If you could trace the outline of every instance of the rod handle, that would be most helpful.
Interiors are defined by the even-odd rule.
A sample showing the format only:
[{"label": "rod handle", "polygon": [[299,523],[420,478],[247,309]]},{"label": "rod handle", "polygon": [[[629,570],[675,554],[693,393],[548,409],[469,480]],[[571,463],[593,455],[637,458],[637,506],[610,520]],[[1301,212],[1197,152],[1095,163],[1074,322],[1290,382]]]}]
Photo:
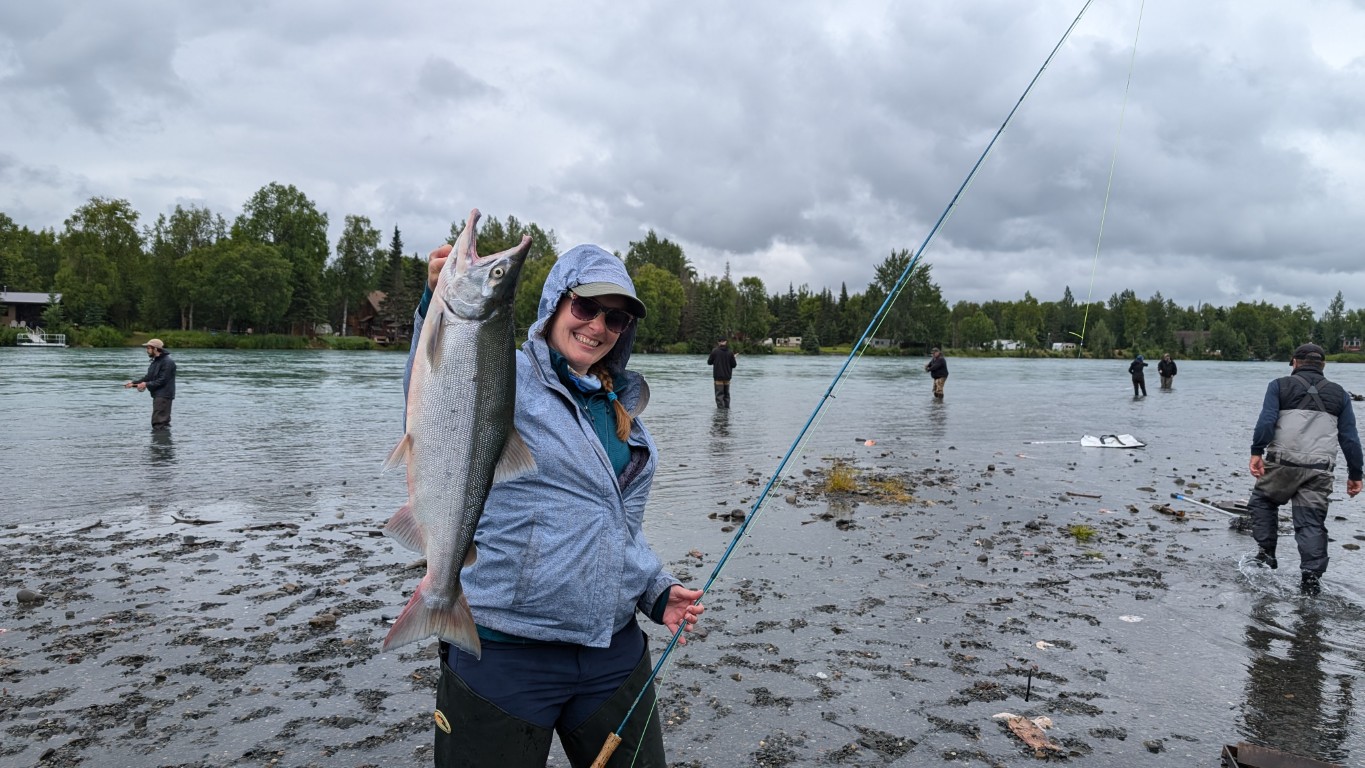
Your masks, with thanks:
[{"label": "rod handle", "polygon": [[601,750],[589,768],[604,768],[614,752],[623,739],[616,733],[610,733],[607,738]]}]

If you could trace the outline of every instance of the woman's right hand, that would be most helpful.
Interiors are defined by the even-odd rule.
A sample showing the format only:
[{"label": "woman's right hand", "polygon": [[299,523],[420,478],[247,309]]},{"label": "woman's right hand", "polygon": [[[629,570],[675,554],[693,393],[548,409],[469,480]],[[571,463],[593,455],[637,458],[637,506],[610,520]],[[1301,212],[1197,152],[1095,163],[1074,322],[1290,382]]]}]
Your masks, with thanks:
[{"label": "woman's right hand", "polygon": [[428,276],[428,289],[434,291],[442,268],[453,249],[453,245],[449,244],[445,244],[433,250],[429,255]]}]

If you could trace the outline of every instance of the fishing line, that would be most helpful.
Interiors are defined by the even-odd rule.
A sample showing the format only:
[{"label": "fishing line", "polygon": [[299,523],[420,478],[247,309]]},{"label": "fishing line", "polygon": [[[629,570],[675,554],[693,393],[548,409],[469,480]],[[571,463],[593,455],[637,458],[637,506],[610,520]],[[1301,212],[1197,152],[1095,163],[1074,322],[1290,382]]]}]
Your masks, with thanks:
[{"label": "fishing line", "polygon": [[[764,504],[773,492],[790,460],[798,454],[808,439],[811,428],[821,416],[824,408],[844,379],[850,368],[864,353],[871,334],[882,324],[889,309],[905,286],[928,245],[955,209],[994,146],[1054,57],[1075,29],[1094,0],[1087,0],[1021,94],[952,198],[902,272],[844,362],[759,495],[743,523],[739,526],[702,589],[702,595],[694,604],[701,603],[749,528],[758,518]],[[644,695],[648,691],[678,644],[686,625],[685,617],[671,637],[646,681],[615,731],[609,735],[591,768],[603,768],[621,741],[621,735]],[[658,704],[657,693],[650,711],[651,718]]]},{"label": "fishing line", "polygon": [[1125,118],[1128,99],[1145,1],[1141,0],[1130,60],[1129,67],[1114,145],[1100,220],[1089,288],[1087,294],[1081,333],[1069,332],[1079,337],[1080,342],[1077,347],[1077,359],[1081,355],[1085,342],[1085,332],[1087,326],[1098,262],[1100,256],[1103,233],[1115,170],[1119,145]]}]

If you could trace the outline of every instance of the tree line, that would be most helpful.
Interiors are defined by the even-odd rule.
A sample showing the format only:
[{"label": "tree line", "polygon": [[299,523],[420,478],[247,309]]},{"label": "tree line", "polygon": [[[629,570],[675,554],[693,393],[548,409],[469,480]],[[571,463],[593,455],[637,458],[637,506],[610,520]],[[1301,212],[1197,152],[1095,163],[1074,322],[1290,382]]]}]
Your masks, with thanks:
[{"label": "tree line", "polygon": [[[126,200],[93,197],[66,219],[60,231],[28,229],[0,211],[0,284],[9,290],[61,294],[63,300],[44,311],[43,324],[50,333],[79,328],[214,330],[312,334],[324,322],[344,334],[370,295],[382,291],[378,322],[402,335],[426,282],[426,257],[407,253],[396,225],[387,241],[366,215],[347,215],[334,249],[328,240],[329,217],[295,186],[269,183],[251,196],[233,222],[203,207],[179,205],[147,226]],[[1068,286],[1056,301],[1040,301],[1027,292],[1021,300],[947,303],[932,276],[931,264],[919,262],[870,336],[889,351],[921,353],[931,345],[970,351],[1007,345],[1028,352],[1075,344],[1082,355],[1099,356],[1169,352],[1185,358],[1285,358],[1297,344],[1314,339],[1332,353],[1365,336],[1365,312],[1347,309],[1340,292],[1320,316],[1304,303],[1294,307],[1242,301],[1232,307],[1182,307],[1158,294],[1143,300],[1128,289],[1104,301],[1077,302]],[[799,337],[808,351],[856,343],[897,284],[914,254],[901,248],[877,263],[867,287],[857,292],[792,286],[772,294],[758,276],[700,276],[679,245],[651,232],[629,245],[622,258],[651,314],[640,323],[636,347],[644,351],[704,352],[724,336],[745,352],[766,349],[765,340]],[[560,248],[554,231],[510,217],[486,219],[478,234],[481,253],[499,252],[530,234],[533,243],[515,299],[518,326],[525,328],[535,320],[540,290]],[[453,243],[464,223],[455,220],[448,236]]]}]

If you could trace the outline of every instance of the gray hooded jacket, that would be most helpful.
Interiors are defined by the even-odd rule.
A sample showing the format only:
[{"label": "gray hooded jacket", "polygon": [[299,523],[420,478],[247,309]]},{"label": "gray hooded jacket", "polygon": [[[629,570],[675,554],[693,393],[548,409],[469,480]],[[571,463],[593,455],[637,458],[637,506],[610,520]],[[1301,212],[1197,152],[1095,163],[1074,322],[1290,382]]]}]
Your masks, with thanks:
[{"label": "gray hooded jacket", "polygon": [[[679,581],[665,570],[643,535],[643,517],[657,462],[657,449],[646,427],[636,418],[628,441],[633,457],[622,488],[590,420],[557,377],[543,333],[563,294],[575,285],[603,281],[634,288],[621,260],[596,246],[580,245],[561,255],[547,277],[539,302],[538,317],[516,357],[517,371],[514,424],[534,455],[538,467],[533,473],[492,486],[475,536],[476,562],[463,570],[462,583],[478,625],[529,639],[602,647],[640,611],[649,616],[659,598]],[[612,375],[620,402],[632,413],[647,388],[641,375],[626,370],[637,327],[632,323],[603,360]],[[418,314],[413,349],[422,322]]]}]

